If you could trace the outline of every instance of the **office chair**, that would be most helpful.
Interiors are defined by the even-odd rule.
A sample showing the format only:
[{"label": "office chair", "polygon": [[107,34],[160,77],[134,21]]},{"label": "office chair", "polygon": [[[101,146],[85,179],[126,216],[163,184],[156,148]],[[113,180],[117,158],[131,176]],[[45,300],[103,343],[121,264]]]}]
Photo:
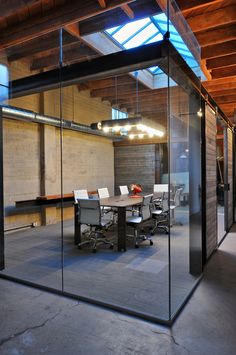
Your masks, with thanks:
[{"label": "office chair", "polygon": [[[112,214],[111,221],[112,219],[112,224],[115,224],[115,218],[114,213],[116,213],[118,212],[110,207],[103,206],[101,207],[102,215],[103,215],[111,212]],[[97,190],[98,192],[99,199],[107,198],[111,197],[110,196],[108,189],[109,188],[100,188]]]},{"label": "office chair", "polygon": [[127,217],[126,222],[126,224],[134,229],[134,235],[132,236],[134,239],[134,244],[137,249],[139,246],[139,241],[141,242],[145,240],[149,240],[151,246],[152,244],[153,246],[153,242],[150,236],[143,235],[139,234],[138,230],[142,227],[144,222],[145,222],[151,218],[151,211],[150,206],[152,198],[152,194],[143,197],[143,201],[140,208],[140,212],[139,216],[133,216]]},{"label": "office chair", "polygon": [[85,224],[89,226],[91,230],[88,236],[88,239],[78,244],[79,249],[84,245],[88,244],[92,244],[92,248],[93,252],[96,252],[97,246],[98,243],[102,243],[110,246],[111,250],[113,248],[114,244],[104,237],[103,233],[106,229],[108,225],[108,222],[102,220],[101,213],[100,203],[99,199],[80,199],[78,202],[78,216],[79,224]]},{"label": "office chair", "polygon": [[75,190],[73,191],[75,203],[78,203],[78,200],[81,199],[89,199],[88,193],[86,189],[82,190]]},{"label": "office chair", "polygon": [[161,203],[158,204],[158,207],[156,207],[155,201],[152,205],[151,214],[152,212],[152,217],[155,223],[155,224],[152,230],[151,229],[151,234],[154,235],[156,230],[158,229],[165,232],[167,235],[169,232],[168,223],[169,219],[168,200],[169,199],[164,198],[164,194]]},{"label": "office chair", "polygon": [[171,225],[183,225],[182,223],[175,220],[175,218],[174,213],[176,208],[180,206],[180,199],[181,193],[183,189],[184,188],[178,188],[175,193],[174,198],[173,200],[170,200],[171,219]]},{"label": "office chair", "polygon": [[121,196],[122,195],[128,195],[129,193],[128,186],[124,185],[125,186],[119,186]]}]

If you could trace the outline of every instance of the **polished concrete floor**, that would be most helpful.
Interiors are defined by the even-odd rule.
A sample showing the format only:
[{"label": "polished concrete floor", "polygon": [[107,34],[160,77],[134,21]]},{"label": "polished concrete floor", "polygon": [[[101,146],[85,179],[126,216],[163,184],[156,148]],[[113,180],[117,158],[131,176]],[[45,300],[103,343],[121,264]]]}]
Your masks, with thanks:
[{"label": "polished concrete floor", "polygon": [[[17,278],[60,290],[62,289],[62,277],[65,291],[75,295],[81,296],[148,315],[165,320],[169,320],[169,280],[168,275],[169,271],[168,258],[168,235],[158,231],[153,238],[154,245],[150,246],[148,241],[141,244],[138,249],[134,248],[132,240],[128,241],[128,250],[123,254],[103,246],[99,247],[97,254],[91,253],[91,246],[80,250],[73,244],[73,236],[74,232],[73,221],[65,221],[64,226],[64,254],[64,266],[62,275],[61,250],[61,224],[52,225],[15,232],[5,235],[5,257],[6,263],[4,273]],[[189,273],[189,234],[188,213],[181,211],[175,216],[183,221],[183,225],[174,225],[171,230],[171,312],[175,313],[196,283],[199,278]],[[115,232],[110,231],[110,236],[116,241]]]},{"label": "polished concrete floor", "polygon": [[200,355],[236,355],[236,338],[235,334],[236,320],[236,227],[233,227],[232,231],[223,242],[219,249],[210,260],[205,270],[203,279],[171,329],[87,304],[58,296],[0,279],[0,314],[1,318],[0,327],[0,355],[36,355],[40,354],[61,355],[101,355],[125,354],[146,355],[183,355],[187,354]]}]

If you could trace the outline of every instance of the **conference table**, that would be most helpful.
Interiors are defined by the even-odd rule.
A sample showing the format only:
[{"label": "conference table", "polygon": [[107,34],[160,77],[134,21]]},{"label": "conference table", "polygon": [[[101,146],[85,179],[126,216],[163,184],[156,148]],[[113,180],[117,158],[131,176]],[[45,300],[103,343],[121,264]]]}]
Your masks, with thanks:
[{"label": "conference table", "polygon": [[[103,207],[107,207],[116,208],[118,213],[117,236],[117,243],[118,251],[122,252],[126,251],[126,208],[131,207],[137,206],[141,204],[143,200],[143,196],[137,197],[132,197],[128,195],[120,195],[118,196],[114,196],[106,198],[100,199],[100,205]],[[81,242],[81,226],[78,221],[78,204],[74,204],[75,215],[74,217],[75,225],[74,243],[77,244]]]}]

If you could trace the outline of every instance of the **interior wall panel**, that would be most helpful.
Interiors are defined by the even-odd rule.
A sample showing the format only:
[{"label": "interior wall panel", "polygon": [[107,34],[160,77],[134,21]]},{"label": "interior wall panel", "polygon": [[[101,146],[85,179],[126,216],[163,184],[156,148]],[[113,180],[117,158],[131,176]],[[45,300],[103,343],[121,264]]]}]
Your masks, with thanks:
[{"label": "interior wall panel", "polygon": [[208,259],[217,246],[217,193],[216,195],[217,187],[217,178],[216,174],[217,170],[216,163],[216,134],[217,130],[215,113],[206,105],[205,119],[206,143],[206,206],[206,254]]},{"label": "interior wall panel", "polygon": [[233,223],[233,138],[232,133],[230,129],[227,129],[228,148],[227,152],[228,158],[227,156],[228,172],[228,186],[229,184],[228,199],[227,197],[228,203],[227,209],[228,211],[228,228],[230,228]]},{"label": "interior wall panel", "polygon": [[119,193],[119,185],[129,185],[133,183],[138,183],[142,185],[143,191],[148,192],[152,192],[155,181],[155,149],[156,151],[155,144],[148,145],[143,145],[125,146],[115,147],[115,181],[116,193]]}]

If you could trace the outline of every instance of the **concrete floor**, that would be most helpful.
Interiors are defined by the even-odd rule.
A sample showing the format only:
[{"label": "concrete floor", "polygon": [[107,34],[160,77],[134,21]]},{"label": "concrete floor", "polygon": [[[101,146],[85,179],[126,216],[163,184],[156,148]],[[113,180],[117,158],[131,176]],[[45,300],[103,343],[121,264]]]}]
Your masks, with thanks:
[{"label": "concrete floor", "polygon": [[54,295],[0,279],[0,296],[1,300],[0,313],[0,355],[31,355],[43,354],[72,355],[81,354],[88,355],[99,354],[103,355],[110,354],[159,354],[167,354],[234,355],[236,351],[236,339],[235,335],[236,323],[236,225],[231,231],[217,252],[213,256],[205,269],[204,278],[171,329],[150,323],[91,305]]}]

